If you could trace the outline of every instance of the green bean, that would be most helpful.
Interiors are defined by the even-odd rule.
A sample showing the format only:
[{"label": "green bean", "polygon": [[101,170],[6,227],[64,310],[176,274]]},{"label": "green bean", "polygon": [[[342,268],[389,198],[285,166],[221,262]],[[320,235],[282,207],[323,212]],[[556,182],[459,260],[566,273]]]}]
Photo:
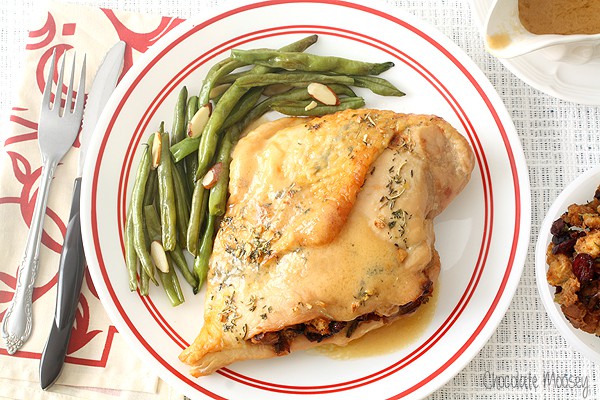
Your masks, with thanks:
[{"label": "green bean", "polygon": [[[177,143],[172,145],[170,149],[172,155],[175,163],[179,163],[182,160],[187,156],[191,154],[198,149],[198,145],[201,139],[196,138],[187,137]],[[198,110],[198,96],[192,96],[188,101],[186,114],[188,123],[193,117]],[[186,161],[186,169],[188,165]]]},{"label": "green bean", "polygon": [[178,168],[172,168],[175,205],[176,219],[176,223],[180,239],[185,241],[190,212],[190,197],[188,193],[187,187],[181,172]]},{"label": "green bean", "polygon": [[251,110],[248,114],[248,122],[251,122],[257,119],[265,113],[270,110],[272,104],[282,101],[296,101],[312,99],[308,92],[305,86],[301,88],[295,88],[281,94],[276,95],[269,97],[264,100]]},{"label": "green bean", "polygon": [[218,140],[218,134],[223,124],[231,111],[249,88],[243,88],[234,83],[223,95],[215,107],[205,127],[201,136],[198,151],[198,168],[196,172],[196,179],[202,179],[211,165],[215,153]]},{"label": "green bean", "polygon": [[145,223],[143,215],[143,205],[145,194],[146,183],[150,170],[150,154],[155,134],[152,134],[148,140],[147,145],[142,155],[136,175],[132,192],[130,206],[132,210],[133,239],[135,250],[144,271],[155,284],[158,284],[154,272],[154,267],[148,251],[146,240]]},{"label": "green bean", "polygon": [[179,93],[178,97],[174,111],[173,123],[171,133],[171,145],[172,145],[180,141],[186,137],[186,126],[185,122],[186,112],[186,105],[187,101],[188,93],[186,86],[183,86]]},{"label": "green bean", "polygon": [[[216,105],[202,134],[199,145],[198,152],[198,167],[196,171],[195,179],[201,179],[210,167],[215,153],[218,140],[218,136],[222,126],[231,111],[235,105],[248,90],[248,87],[241,87],[234,82],[221,97],[219,101]],[[299,51],[303,51],[318,40],[316,35],[312,35],[283,47],[279,50],[292,52]],[[271,71],[270,67],[256,66],[251,69],[253,75],[260,75]]]},{"label": "green bean", "polygon": [[[224,93],[231,85],[230,83],[224,83],[226,84],[221,84],[217,85],[211,90],[210,95],[210,99],[213,103],[214,104],[218,103],[219,100]],[[228,76],[231,75],[230,73]]]},{"label": "green bean", "polygon": [[198,288],[200,288],[206,279],[207,276],[209,259],[212,252],[214,240],[215,224],[218,217],[209,213],[206,226],[202,237],[199,251],[194,261],[194,271],[199,281]]},{"label": "green bean", "polygon": [[[176,306],[182,303],[184,300],[179,283],[178,279],[174,271],[173,265],[173,261],[170,256],[170,252],[166,252],[168,267],[168,272],[165,273],[159,270],[157,270],[159,276],[164,290],[172,305]],[[154,206],[150,205],[143,208],[147,225],[148,233],[151,240],[160,240],[161,236],[162,236],[159,217]]]},{"label": "green bean", "polygon": [[231,59],[233,58],[228,57],[213,66],[208,72],[201,88],[198,98],[198,103],[199,107],[203,106],[210,101],[210,93],[212,89],[222,77],[228,74],[237,68],[247,65],[241,61]]},{"label": "green bean", "polygon": [[329,88],[335,92],[338,96],[342,96],[355,97],[357,96],[355,92],[349,86],[340,84],[328,84]]},{"label": "green bean", "polygon": [[[278,51],[295,52],[302,52],[315,43],[318,39],[318,35],[310,35],[298,41],[283,47]],[[218,79],[217,84],[231,83],[235,82],[238,78],[255,72],[251,70],[245,70],[247,71],[242,71],[225,75]]]},{"label": "green bean", "polygon": [[167,253],[167,259],[169,263],[171,266],[169,270],[169,275],[171,276],[172,284],[180,304],[184,302],[185,302],[184,294],[183,294],[176,272],[174,268],[172,268],[173,262],[172,258],[170,253]]},{"label": "green bean", "polygon": [[249,74],[252,73],[251,70],[245,70],[240,72],[232,73],[228,74],[219,79],[218,84],[230,84],[234,83],[237,79],[241,77]]},{"label": "green bean", "polygon": [[283,72],[281,73],[277,73],[249,74],[237,79],[233,86],[237,85],[242,88],[246,88],[259,86],[263,86],[282,83],[294,86],[306,86],[312,82],[317,82],[325,84],[333,84],[335,83],[347,85],[354,85],[354,79],[348,76],[340,75],[329,75],[312,72]]},{"label": "green bean", "polygon": [[200,138],[193,138],[187,137],[170,148],[171,153],[173,157],[173,162],[178,163],[189,155],[193,153],[198,150],[198,146],[200,142]]},{"label": "green bean", "polygon": [[[160,162],[157,169],[159,194],[159,200],[161,215],[162,239],[162,243],[165,250],[171,250],[175,247],[177,233],[176,232],[176,217],[175,194],[173,183],[173,179],[171,154],[169,150],[169,137],[167,133],[162,133],[161,136],[163,143],[161,147],[161,153]],[[164,124],[161,123],[160,133],[164,128]]]},{"label": "green bean", "polygon": [[[223,129],[224,129],[232,125],[244,116],[242,115],[248,112],[248,109],[255,105],[260,97],[261,88],[257,88],[256,90],[249,91],[243,96],[247,96],[248,102],[242,105],[241,102],[236,103],[232,108],[231,112],[224,123]],[[200,142],[200,138],[189,138],[189,137],[171,147],[171,152],[176,163],[185,158],[187,160],[187,156],[193,154],[198,148]]]},{"label": "green bean", "polygon": [[179,282],[173,267],[172,266],[173,263],[169,254],[167,252],[167,260],[169,264],[169,269],[167,273],[165,273],[159,270],[158,274],[161,280],[162,286],[172,306],[175,307],[181,304],[185,301]]},{"label": "green bean", "polygon": [[[314,34],[303,38],[297,41],[285,46],[280,49],[280,51],[295,52],[302,52],[318,41],[318,35]],[[242,71],[237,73],[223,75],[216,80],[215,84],[232,83],[238,78],[242,76],[246,75],[252,71],[250,70],[246,71]]]},{"label": "green bean", "polygon": [[139,290],[139,294],[142,296],[147,296],[149,293],[149,283],[150,279],[148,275],[145,271],[141,271],[140,276]]},{"label": "green bean", "polygon": [[258,87],[254,88],[251,88],[240,100],[233,108],[229,114],[221,129],[225,130],[242,119],[257,103],[261,96],[263,89],[262,87]]},{"label": "green bean", "polygon": [[194,294],[196,294],[198,289],[198,280],[194,274],[190,270],[188,266],[183,252],[178,244],[170,254],[170,255],[174,263],[178,268],[181,272],[184,278],[190,285],[193,289]]},{"label": "green bean", "polygon": [[355,109],[363,107],[365,104],[364,99],[360,97],[349,97],[345,98],[341,98],[339,104],[335,106],[330,106],[319,104],[314,108],[307,110],[306,107],[308,103],[300,101],[284,101],[272,104],[271,109],[272,109],[286,115],[295,116],[320,116],[347,109]]},{"label": "green bean", "polygon": [[[135,250],[133,228],[133,219],[130,207],[127,217],[125,233],[125,247],[126,263],[129,273],[129,286],[132,291],[136,290],[136,286],[140,288],[140,293],[143,289],[141,283],[145,281],[147,294],[148,277],[146,273],[142,271],[140,275],[140,285],[137,281],[137,272],[138,258]],[[145,187],[143,205],[152,204],[157,187],[156,186],[156,171],[151,169],[150,169]],[[145,277],[142,281],[141,279]]]},{"label": "green bean", "polygon": [[[235,79],[235,74],[232,81],[230,76],[232,71],[238,68],[249,64],[242,61],[233,59],[229,57],[216,64],[209,71],[205,79],[199,95],[199,104],[202,105],[207,104],[210,99],[210,92],[217,84],[230,83]],[[305,50],[317,41],[318,37],[317,35],[310,35],[288,45],[284,46],[281,50],[292,52],[301,52]]]},{"label": "green bean", "polygon": [[[307,100],[312,98],[308,93],[306,87],[302,88],[295,88],[283,93],[269,97],[264,100],[248,111],[246,115],[236,123],[228,127],[228,130],[231,134],[233,144],[238,140],[239,136],[249,124],[261,117],[265,113],[269,111],[274,103],[286,100],[292,101]],[[351,89],[347,87],[344,88],[337,88],[342,93],[353,93]]]},{"label": "green bean", "polygon": [[156,170],[152,169],[149,172],[149,173],[145,189],[143,204],[144,206],[146,205],[153,204],[156,193],[158,189],[157,184],[157,175]]},{"label": "green bean", "polygon": [[195,179],[198,163],[197,150],[193,151],[185,160],[186,164],[186,180],[189,188],[189,192],[192,193],[195,186],[196,178]]},{"label": "green bean", "polygon": [[187,103],[186,110],[186,119],[189,123],[198,110],[199,108],[198,96],[190,96]]},{"label": "green bean", "polygon": [[[149,207],[153,209],[155,214],[157,214],[153,204],[145,205],[144,206],[142,211],[143,215],[143,227],[145,234],[145,245],[146,249],[150,249],[151,245],[151,236],[148,232],[146,214],[147,216],[146,208]],[[149,286],[150,278],[146,272],[142,269],[141,273],[140,282],[140,295],[145,296],[149,295]],[[154,262],[150,256],[150,261],[154,269]],[[154,282],[158,287],[158,281]]]},{"label": "green bean", "polygon": [[318,35],[312,34],[289,44],[280,48],[279,51],[296,52],[302,52],[304,51],[315,43],[316,43],[318,39]]},{"label": "green bean", "polygon": [[232,49],[231,54],[233,59],[243,63],[260,65],[272,68],[282,68],[288,70],[293,70],[319,72],[328,72],[347,75],[377,75],[389,69],[394,66],[394,62],[373,63],[332,56],[323,56],[306,53],[290,52],[262,49],[248,50]]},{"label": "green bean", "polygon": [[[177,100],[174,110],[173,122],[171,132],[171,146],[177,143],[187,137],[187,127],[186,120],[187,102],[188,92],[186,86],[183,86],[180,91]],[[185,175],[185,164],[175,164],[173,169],[178,171],[180,175]],[[185,184],[187,192],[187,181]]]},{"label": "green bean", "polygon": [[370,89],[373,93],[385,96],[396,96],[400,97],[405,95],[405,93],[401,91],[388,81],[380,77],[370,76],[353,76],[355,86]]},{"label": "green bean", "polygon": [[[305,87],[300,88],[296,88],[280,94],[269,97],[257,105],[248,113],[247,118],[246,125],[262,116],[262,115],[270,110],[273,104],[280,103],[284,101],[299,101],[312,99]],[[356,97],[356,95],[352,89],[346,85],[336,84],[332,84],[328,86],[337,94],[352,97]]]},{"label": "green bean", "polygon": [[[133,228],[131,206],[127,214],[125,232],[124,230],[125,254],[125,261],[128,272],[128,277],[129,287],[130,291],[135,291],[138,287],[137,275],[138,263],[138,258],[135,249],[134,243]],[[143,270],[141,274],[144,274]]]},{"label": "green bean", "polygon": [[161,241],[161,232],[160,219],[157,212],[155,207],[152,205],[147,205],[143,209],[149,241]]},{"label": "green bean", "polygon": [[[199,142],[199,139],[194,139],[186,137],[187,138],[183,140],[196,140],[196,143],[193,145],[191,153],[186,154],[190,156],[185,158],[185,164],[186,180],[188,188],[188,193],[192,193],[195,183],[195,176],[197,168],[198,156],[196,154]],[[188,122],[192,120],[193,117],[198,110],[198,96],[191,96],[188,101],[186,112],[186,118]],[[177,156],[176,158],[174,154],[174,156],[177,161]]]},{"label": "green bean", "polygon": [[208,193],[200,181],[197,181],[193,191],[191,204],[190,215],[186,237],[186,247],[189,252],[194,255],[197,255],[198,244],[200,236],[200,231],[203,221],[207,204]]},{"label": "green bean", "polygon": [[229,180],[229,166],[231,159],[231,152],[233,145],[232,136],[231,132],[228,131],[221,140],[220,147],[216,162],[221,163],[222,167],[216,185],[211,188],[209,194],[209,203],[208,207],[210,215],[222,216],[225,212]]},{"label": "green bean", "polygon": [[[302,52],[318,41],[318,35],[314,34],[303,38],[283,47],[278,51],[297,52]],[[217,81],[216,84],[233,83],[237,79],[242,76],[252,73],[257,73],[250,70],[242,71],[221,76]]]}]

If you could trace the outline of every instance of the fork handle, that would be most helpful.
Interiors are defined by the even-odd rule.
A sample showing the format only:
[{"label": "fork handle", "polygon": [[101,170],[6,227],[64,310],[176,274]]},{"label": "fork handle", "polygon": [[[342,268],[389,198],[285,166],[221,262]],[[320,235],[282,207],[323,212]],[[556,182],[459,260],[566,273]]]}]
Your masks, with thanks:
[{"label": "fork handle", "polygon": [[17,282],[13,298],[2,321],[2,335],[7,347],[7,352],[12,355],[19,349],[30,336],[32,328],[32,298],[35,280],[39,266],[39,255],[43,226],[43,221],[45,214],[51,180],[57,165],[57,161],[45,160],[42,169],[40,184],[25,248],[25,253],[17,273]]}]

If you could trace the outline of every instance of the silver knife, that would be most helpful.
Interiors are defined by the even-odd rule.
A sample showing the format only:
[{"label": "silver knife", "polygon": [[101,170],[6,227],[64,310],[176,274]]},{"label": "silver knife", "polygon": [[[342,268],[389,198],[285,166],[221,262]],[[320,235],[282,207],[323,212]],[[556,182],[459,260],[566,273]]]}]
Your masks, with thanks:
[{"label": "silver knife", "polygon": [[56,381],[62,369],[78,305],[82,282],[86,266],[81,235],[80,218],[80,194],[82,170],[89,142],[101,113],[116,85],[123,66],[125,43],[120,41],[110,49],[104,58],[97,72],[87,99],[84,113],[82,130],[80,134],[80,149],[78,170],[74,185],[70,215],[59,265],[55,314],[49,337],[41,356],[40,365],[40,382],[42,389],[47,389]]}]

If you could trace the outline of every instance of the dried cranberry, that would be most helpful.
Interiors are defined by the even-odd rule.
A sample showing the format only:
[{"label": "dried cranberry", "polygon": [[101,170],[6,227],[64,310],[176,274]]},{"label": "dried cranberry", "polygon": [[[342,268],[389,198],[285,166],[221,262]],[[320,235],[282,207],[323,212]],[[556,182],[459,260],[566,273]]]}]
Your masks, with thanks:
[{"label": "dried cranberry", "polygon": [[555,235],[553,236],[552,237],[552,243],[556,245],[564,242],[570,239],[571,239],[570,235],[557,236]]},{"label": "dried cranberry", "polygon": [[577,241],[577,238],[569,238],[567,239],[562,241],[562,242],[555,244],[552,248],[552,253],[555,254],[560,254],[571,255],[574,251],[574,247]]},{"label": "dried cranberry", "polygon": [[550,231],[552,235],[559,236],[564,236],[567,232],[568,234],[568,226],[565,221],[561,218],[555,220],[552,225]]},{"label": "dried cranberry", "polygon": [[564,254],[568,256],[572,255],[574,251],[574,247],[576,243],[578,238],[586,235],[586,232],[581,230],[571,230],[573,231],[568,231],[568,235],[552,240],[554,244],[552,251],[553,254]]},{"label": "dried cranberry", "polygon": [[594,260],[589,254],[581,253],[576,255],[573,261],[572,266],[572,270],[575,276],[576,276],[580,283],[585,283],[590,281],[594,279],[594,273],[595,275],[594,266]]}]

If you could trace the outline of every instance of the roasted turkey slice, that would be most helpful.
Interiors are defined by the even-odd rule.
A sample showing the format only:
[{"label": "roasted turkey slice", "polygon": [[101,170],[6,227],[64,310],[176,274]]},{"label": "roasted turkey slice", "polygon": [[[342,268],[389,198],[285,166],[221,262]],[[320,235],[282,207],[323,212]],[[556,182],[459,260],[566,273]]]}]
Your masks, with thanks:
[{"label": "roasted turkey slice", "polygon": [[389,111],[363,109],[349,110],[318,118],[285,118],[260,125],[237,143],[232,157],[228,207],[216,238],[210,264],[202,329],[192,345],[181,353],[180,359],[191,366],[192,376],[206,375],[237,360],[267,358],[326,343],[342,345],[417,309],[432,293],[440,268],[440,261],[434,246],[433,220],[467,184],[473,167],[473,153],[467,141],[448,123],[436,116],[399,114]]}]

